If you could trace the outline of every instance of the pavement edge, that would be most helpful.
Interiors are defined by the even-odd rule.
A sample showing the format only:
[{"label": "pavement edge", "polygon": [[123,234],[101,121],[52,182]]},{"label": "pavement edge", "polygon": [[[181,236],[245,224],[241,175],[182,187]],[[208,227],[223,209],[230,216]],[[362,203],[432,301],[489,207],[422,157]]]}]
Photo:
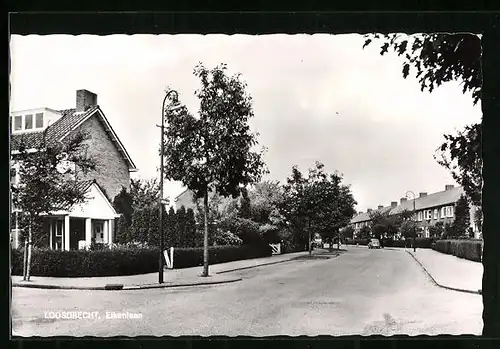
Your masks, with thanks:
[{"label": "pavement edge", "polygon": [[439,284],[425,267],[411,252],[407,251],[406,251],[421,267],[430,278],[435,285],[442,288],[459,292],[467,293],[472,294],[476,294],[481,295],[483,291],[479,290],[475,291],[451,287]]},{"label": "pavement edge", "polygon": [[221,284],[236,282],[242,280],[241,276],[222,280],[207,281],[197,282],[192,282],[165,284],[157,284],[135,285],[129,285],[117,284],[101,286],[76,286],[33,284],[12,283],[12,287],[27,288],[50,289],[77,290],[102,290],[109,291],[132,290],[138,290],[158,288],[167,288],[184,287],[197,286]]}]

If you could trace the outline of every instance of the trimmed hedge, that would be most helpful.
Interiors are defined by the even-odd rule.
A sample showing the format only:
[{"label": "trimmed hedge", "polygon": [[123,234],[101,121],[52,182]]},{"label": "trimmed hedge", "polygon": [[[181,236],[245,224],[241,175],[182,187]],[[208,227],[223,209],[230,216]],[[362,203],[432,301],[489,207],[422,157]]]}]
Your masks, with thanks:
[{"label": "trimmed hedge", "polygon": [[[402,248],[407,247],[409,248],[413,246],[413,239],[410,238],[405,240],[400,240],[384,239],[383,244],[386,247],[391,247]],[[438,239],[432,238],[416,238],[415,244],[417,248],[431,248],[433,243]]]},{"label": "trimmed hedge", "polygon": [[345,242],[346,245],[356,245],[358,244],[363,246],[367,246],[370,240],[368,239],[347,239]]},{"label": "trimmed hedge", "polygon": [[[267,257],[272,255],[272,248],[268,245],[255,246],[249,245],[245,245],[241,246],[217,246],[209,247],[209,265],[228,262],[263,257]],[[203,265],[203,247],[199,248],[174,248],[174,269],[186,268]]]},{"label": "trimmed hedge", "polygon": [[[45,249],[37,249],[33,248],[32,252],[31,269],[31,275],[36,276],[65,277],[86,277],[130,275],[150,273],[158,270],[159,253],[159,249],[151,248],[118,248],[110,250],[102,250],[88,251],[84,250],[66,251],[60,251]],[[12,275],[22,275],[23,271],[23,249],[14,249],[11,254],[12,258]]]},{"label": "trimmed hedge", "polygon": [[[381,241],[381,245],[385,247],[412,247],[412,239],[402,240],[383,239],[383,241]],[[437,239],[431,238],[416,238],[416,248],[431,248],[432,243]],[[355,245],[357,244],[365,246],[369,243],[370,239],[349,239],[345,241],[347,245]]]},{"label": "trimmed hedge", "polygon": [[[31,276],[68,277],[87,277],[132,275],[150,273],[158,271],[159,255],[159,248],[138,248],[116,248],[109,250],[103,250],[87,251],[83,250],[67,251],[60,251],[45,249],[32,249]],[[214,264],[254,258],[271,256],[272,252],[270,245],[260,246],[245,246],[215,246],[209,248],[209,263]],[[174,268],[184,268],[203,265],[203,248],[176,248],[174,252]],[[12,275],[23,275],[23,249],[12,249],[11,257]]]},{"label": "trimmed hedge", "polygon": [[457,257],[462,258],[473,261],[481,262],[482,254],[482,240],[470,239],[472,240],[443,240],[437,241],[433,247],[433,249],[441,253],[453,255]]}]

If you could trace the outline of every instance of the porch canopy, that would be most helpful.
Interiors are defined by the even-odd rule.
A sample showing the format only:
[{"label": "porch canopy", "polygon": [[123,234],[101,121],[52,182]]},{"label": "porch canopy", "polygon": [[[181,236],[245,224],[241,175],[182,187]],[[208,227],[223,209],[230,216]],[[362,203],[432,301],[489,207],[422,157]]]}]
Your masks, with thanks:
[{"label": "porch canopy", "polygon": [[86,186],[86,193],[87,201],[83,203],[70,208],[71,209],[54,212],[48,217],[49,220],[50,248],[67,250],[88,247],[93,239],[97,242],[109,244],[113,243],[114,219],[120,216],[115,210],[111,203],[99,186],[96,181],[89,181],[82,184]]}]

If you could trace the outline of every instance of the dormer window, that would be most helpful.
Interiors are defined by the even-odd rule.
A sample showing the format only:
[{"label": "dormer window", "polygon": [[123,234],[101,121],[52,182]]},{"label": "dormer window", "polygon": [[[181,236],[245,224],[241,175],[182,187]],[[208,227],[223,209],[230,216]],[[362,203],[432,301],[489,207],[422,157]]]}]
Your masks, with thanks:
[{"label": "dormer window", "polygon": [[25,115],[25,130],[29,130],[33,128],[33,115],[31,114],[27,114],[29,115]]},{"label": "dormer window", "polygon": [[22,116],[20,115],[14,117],[14,131],[18,131],[22,129]]},{"label": "dormer window", "polygon": [[38,128],[42,128],[43,126],[43,113],[37,113],[36,116],[36,122],[35,127]]},{"label": "dormer window", "polygon": [[40,129],[44,127],[44,113],[37,113],[33,114],[17,115],[13,117],[13,131],[27,131]]}]

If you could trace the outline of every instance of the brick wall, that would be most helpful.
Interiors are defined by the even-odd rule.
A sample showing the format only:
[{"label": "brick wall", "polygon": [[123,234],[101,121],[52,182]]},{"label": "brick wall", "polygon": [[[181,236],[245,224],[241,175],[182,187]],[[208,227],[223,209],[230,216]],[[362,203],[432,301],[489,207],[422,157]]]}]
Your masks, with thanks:
[{"label": "brick wall", "polygon": [[124,185],[129,191],[130,181],[130,175],[127,163],[111,138],[107,133],[98,116],[94,115],[82,124],[81,130],[90,134],[91,138],[86,141],[89,145],[87,152],[89,156],[94,157],[97,162],[97,167],[96,171],[91,172],[82,177],[85,179],[96,179],[101,187],[105,190],[112,201]]}]

